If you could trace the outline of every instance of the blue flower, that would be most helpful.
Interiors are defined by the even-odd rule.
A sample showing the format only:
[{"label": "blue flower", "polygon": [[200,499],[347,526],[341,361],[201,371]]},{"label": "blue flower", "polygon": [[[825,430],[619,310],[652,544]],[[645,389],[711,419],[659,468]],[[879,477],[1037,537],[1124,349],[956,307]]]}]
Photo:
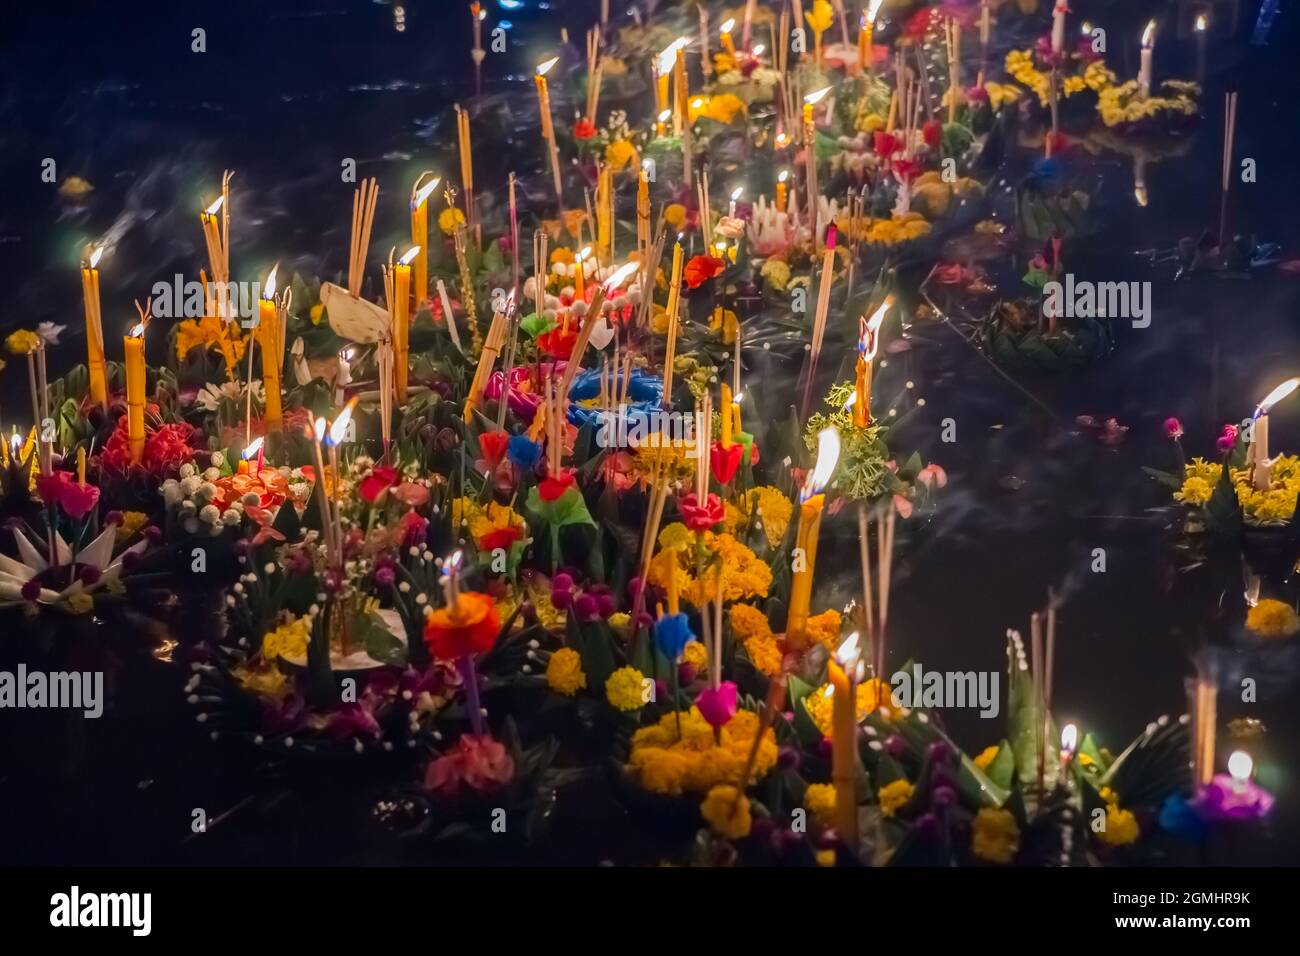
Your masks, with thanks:
[{"label": "blue flower", "polygon": [[691,632],[687,615],[679,613],[660,617],[654,625],[654,642],[661,654],[670,661],[676,661],[681,655],[686,645],[694,636]]},{"label": "blue flower", "polygon": [[1195,843],[1204,842],[1208,829],[1205,823],[1189,803],[1186,798],[1178,794],[1170,794],[1162,806],[1158,817],[1161,828],[1177,836]]},{"label": "blue flower", "polygon": [[531,469],[538,461],[542,452],[541,444],[532,441],[524,435],[514,435],[509,440],[507,449],[509,460],[519,468],[525,470]]}]

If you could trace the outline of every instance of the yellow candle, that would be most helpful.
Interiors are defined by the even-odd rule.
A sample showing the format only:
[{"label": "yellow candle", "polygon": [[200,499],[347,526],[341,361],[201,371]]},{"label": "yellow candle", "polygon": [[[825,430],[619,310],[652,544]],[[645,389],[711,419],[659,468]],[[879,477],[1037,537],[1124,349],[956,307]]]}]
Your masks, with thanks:
[{"label": "yellow candle", "polygon": [[683,249],[679,240],[674,246],[673,261],[669,285],[666,312],[668,327],[664,366],[664,384],[662,400],[665,406],[671,406],[673,371],[675,355],[675,343],[677,328],[677,315],[679,304],[680,287],[683,269]]},{"label": "yellow candle", "polygon": [[680,135],[689,123],[688,107],[689,89],[683,49],[678,48],[675,53],[674,76],[675,120],[675,132]]},{"label": "yellow candle", "polygon": [[78,483],[83,486],[86,484],[86,466],[87,462],[85,446],[78,447],[77,461],[78,467]]},{"label": "yellow candle", "polygon": [[832,426],[819,433],[817,461],[802,490],[795,544],[797,567],[793,574],[786,630],[786,647],[792,651],[803,651],[807,646],[807,626],[821,519],[825,502],[824,496],[821,491],[829,481],[838,461],[840,446],[839,431]]},{"label": "yellow candle", "polygon": [[418,307],[428,298],[428,199],[441,180],[435,176],[422,186],[421,184],[430,173],[421,173],[412,190],[411,207],[411,243],[420,250],[414,263],[413,274],[413,285],[415,301]]},{"label": "yellow candle", "polygon": [[869,71],[872,64],[872,52],[871,52],[875,21],[883,0],[871,0],[867,10],[863,13],[860,23],[859,42],[858,40],[860,66],[862,70]]},{"label": "yellow candle", "polygon": [[585,292],[585,278],[583,262],[586,257],[590,254],[590,247],[585,247],[578,254],[575,260],[574,283],[575,297],[575,301],[579,301],[584,300]]},{"label": "yellow candle", "polygon": [[[858,840],[856,785],[856,704],[853,684],[840,662],[833,658],[828,663],[828,677],[832,692],[832,781],[835,791],[835,817],[837,834],[851,848],[857,849]],[[856,643],[856,636],[851,636],[845,644]]]},{"label": "yellow candle", "polygon": [[856,365],[855,402],[853,412],[854,424],[859,427],[865,427],[869,424],[870,414],[870,396],[872,384],[872,366],[860,352]]},{"label": "yellow candle", "polygon": [[733,427],[735,432],[739,432],[743,431],[741,420],[741,407],[738,400],[732,402],[732,406]]},{"label": "yellow candle", "polygon": [[734,58],[736,54],[731,32],[735,24],[734,18],[730,18],[723,23],[720,28],[720,41],[723,48],[730,56]]},{"label": "yellow candle", "polygon": [[97,265],[104,248],[100,246],[92,251],[88,260],[82,263],[83,301],[87,341],[87,364],[89,376],[89,393],[92,401],[100,404],[102,408],[107,408],[106,367],[100,308],[99,277]]},{"label": "yellow candle", "polygon": [[613,239],[613,195],[612,172],[608,164],[602,164],[598,173],[596,198],[597,240],[596,247],[599,260],[608,263],[612,261],[613,255],[612,243]]},{"label": "yellow candle", "polygon": [[721,424],[721,435],[720,444],[723,449],[728,449],[732,443],[733,411],[733,405],[731,389],[724,382],[721,386],[721,400],[720,404]]},{"label": "yellow candle", "polygon": [[144,323],[140,322],[124,338],[124,345],[128,422],[128,440],[132,464],[139,464],[142,458],[145,442],[145,427],[144,414],[146,375],[144,351]]},{"label": "yellow candle", "polygon": [[788,194],[787,182],[789,175],[788,170],[783,170],[779,176],[776,187],[775,204],[777,212],[785,213],[787,208]]},{"label": "yellow candle", "polygon": [[637,197],[637,220],[638,250],[644,254],[644,250],[648,249],[651,240],[649,183],[648,170],[643,166],[639,173]]},{"label": "yellow candle", "polygon": [[265,396],[265,422],[267,432],[280,431],[282,424],[281,370],[283,358],[278,310],[274,297],[278,264],[270,271],[259,307],[259,319],[257,334],[262,360],[263,385]]},{"label": "yellow candle", "polygon": [[680,610],[679,591],[679,586],[676,572],[675,557],[673,562],[669,567],[668,600],[668,614],[673,615],[678,614]]},{"label": "yellow candle", "polygon": [[893,303],[893,296],[889,295],[881,304],[869,319],[860,319],[859,355],[856,366],[855,401],[853,416],[855,425],[865,427],[870,421],[870,409],[873,372],[873,363],[879,347],[879,332],[885,318]]},{"label": "yellow candle", "polygon": [[408,384],[409,332],[409,303],[411,272],[411,262],[417,258],[421,247],[411,247],[393,269],[394,297],[392,320],[393,366],[393,377],[395,398],[400,407],[406,400]]}]

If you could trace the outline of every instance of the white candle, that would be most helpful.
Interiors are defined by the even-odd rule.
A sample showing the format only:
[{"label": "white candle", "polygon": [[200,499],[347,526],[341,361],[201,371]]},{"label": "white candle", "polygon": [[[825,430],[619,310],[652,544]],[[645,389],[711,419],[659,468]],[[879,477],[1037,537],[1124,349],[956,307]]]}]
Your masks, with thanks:
[{"label": "white candle", "polygon": [[1053,13],[1053,25],[1051,37],[1051,48],[1053,53],[1059,55],[1063,50],[1064,44],[1066,15],[1068,11],[1068,3],[1064,0],[1057,0]]},{"label": "white candle", "polygon": [[1152,72],[1153,51],[1156,28],[1156,20],[1151,20],[1147,25],[1142,34],[1140,68],[1138,80],[1139,94],[1142,98],[1146,98],[1150,95]]}]

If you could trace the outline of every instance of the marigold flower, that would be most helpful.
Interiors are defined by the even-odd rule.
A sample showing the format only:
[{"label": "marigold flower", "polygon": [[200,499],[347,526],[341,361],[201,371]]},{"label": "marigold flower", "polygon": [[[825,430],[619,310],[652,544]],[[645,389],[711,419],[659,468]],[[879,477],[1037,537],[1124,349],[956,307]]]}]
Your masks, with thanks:
[{"label": "marigold flower", "polygon": [[582,669],[580,654],[574,649],[565,647],[553,652],[546,670],[546,678],[549,688],[565,696],[573,696],[579,690],[587,686],[586,676]]},{"label": "marigold flower", "polygon": [[614,671],[607,681],[605,689],[608,702],[617,709],[625,711],[640,710],[646,702],[644,695],[645,677],[634,667],[626,666]]},{"label": "marigold flower", "polygon": [[752,820],[749,799],[734,786],[728,785],[717,785],[709,791],[701,807],[701,813],[715,833],[727,839],[741,839],[748,835],[752,826]]},{"label": "marigold flower", "polygon": [[985,861],[1003,864],[1010,863],[1018,851],[1020,834],[1014,815],[1009,811],[1000,808],[986,807],[978,811],[971,827],[971,849],[975,856]]},{"label": "marigold flower", "polygon": [[887,818],[895,817],[896,812],[909,802],[912,797],[914,789],[913,784],[905,779],[898,779],[879,789],[877,795],[882,815]]}]

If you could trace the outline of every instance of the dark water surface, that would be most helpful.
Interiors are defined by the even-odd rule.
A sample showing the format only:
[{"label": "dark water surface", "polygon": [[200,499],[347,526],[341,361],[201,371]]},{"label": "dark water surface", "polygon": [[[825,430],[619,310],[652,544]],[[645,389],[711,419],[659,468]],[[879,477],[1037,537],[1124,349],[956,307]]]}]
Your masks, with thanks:
[{"label": "dark water surface", "polygon": [[[1182,713],[1190,653],[1209,644],[1221,658],[1220,720],[1256,716],[1269,732],[1248,745],[1279,800],[1274,823],[1233,862],[1295,863],[1300,857],[1296,646],[1261,649],[1244,641],[1239,567],[1178,570],[1167,494],[1140,471],[1173,464],[1160,422],[1177,414],[1190,454],[1210,454],[1219,425],[1244,418],[1273,384],[1300,371],[1300,278],[1278,270],[1247,281],[1200,278],[1174,284],[1168,266],[1152,270],[1133,251],[1172,244],[1216,223],[1223,91],[1229,83],[1242,91],[1236,155],[1257,160],[1259,182],[1236,188],[1233,221],[1297,255],[1296,25],[1282,16],[1265,46],[1248,45],[1257,3],[1242,3],[1242,23],[1212,40],[1202,122],[1189,153],[1148,168],[1149,206],[1133,202],[1131,163],[1122,155],[1068,155],[1069,175],[1099,182],[1100,233],[1067,254],[1079,279],[1153,281],[1154,317],[1149,329],[1121,329],[1115,354],[1078,376],[1007,383],[945,325],[917,324],[910,352],[889,356],[877,394],[902,393],[907,380],[925,403],[900,430],[899,443],[946,467],[951,482],[933,519],[902,526],[891,610],[891,663],[911,657],[948,670],[1000,670],[1006,627],[1023,629],[1051,586],[1061,593],[1055,710],[1116,751],[1158,715]],[[274,259],[305,273],[333,273],[344,267],[352,186],[338,179],[344,156],[382,183],[374,250],[405,239],[405,191],[421,168],[456,172],[451,104],[472,96],[467,3],[407,2],[401,33],[392,4],[337,0],[131,9],[120,6],[20,8],[0,41],[0,279],[3,330],[49,320],[68,324],[67,363],[84,355],[76,256],[86,240],[112,233],[117,245],[101,265],[106,333],[134,316],[129,301],[176,271],[191,275],[204,256],[196,214],[227,168],[235,169],[232,236],[235,277],[263,272]],[[109,715],[75,729],[25,715],[4,733],[13,756],[0,770],[0,855],[22,862],[396,862],[413,857],[367,815],[374,797],[411,770],[398,767],[381,776],[349,763],[322,769],[319,779],[283,778],[236,745],[210,744],[182,701],[180,669],[122,639],[144,626],[135,618],[100,627],[103,652],[123,662]],[[579,43],[596,3],[527,0],[522,10],[488,9],[512,21],[512,53],[487,60],[484,108],[517,112],[525,137],[475,145],[480,191],[516,168],[528,187],[547,188],[536,145],[530,66],[556,50],[564,22]],[[546,849],[550,860],[651,859],[602,792],[577,793],[557,811],[579,836]],[[840,607],[858,589],[856,524],[848,513],[825,522],[817,604]],[[763,421],[777,419],[791,399],[798,369],[747,354]],[[1077,3],[1077,13],[1107,27],[1115,46],[1164,3]],[[96,187],[83,204],[65,203],[38,176],[46,156]],[[973,752],[1000,739],[1002,727],[966,711],[944,715],[957,740]],[[1168,29],[1158,44],[1157,76],[1189,73],[1195,47]],[[1280,405],[1271,417],[1274,452],[1300,449],[1300,401]],[[15,364],[2,377],[3,425],[25,408],[25,384]],[[1128,426],[1127,439],[1112,448],[1075,423],[1082,414]],[[36,634],[0,633],[1,661],[33,650]],[[193,808],[224,818],[209,834],[188,839]],[[1013,154],[1004,173],[1008,184],[1023,178],[1033,157]],[[1136,72],[1136,49],[1107,57],[1121,76]],[[187,634],[211,616],[188,602],[180,619]],[[1241,677],[1259,681],[1259,703],[1238,703]],[[190,29],[207,28],[207,54],[190,53]],[[939,441],[944,418],[956,421],[956,443]],[[1106,549],[1106,573],[1089,570],[1095,548]]]}]

